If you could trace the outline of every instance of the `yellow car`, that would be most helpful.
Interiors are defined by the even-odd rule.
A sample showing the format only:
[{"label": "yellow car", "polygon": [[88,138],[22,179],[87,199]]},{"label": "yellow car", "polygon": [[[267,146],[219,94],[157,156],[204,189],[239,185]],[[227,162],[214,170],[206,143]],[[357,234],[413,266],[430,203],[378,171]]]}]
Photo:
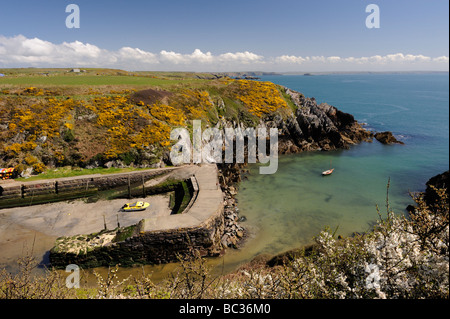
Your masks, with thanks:
[{"label": "yellow car", "polygon": [[148,206],[149,208],[150,204],[146,202],[139,201],[139,202],[125,204],[122,208],[123,211],[140,211],[145,210]]}]

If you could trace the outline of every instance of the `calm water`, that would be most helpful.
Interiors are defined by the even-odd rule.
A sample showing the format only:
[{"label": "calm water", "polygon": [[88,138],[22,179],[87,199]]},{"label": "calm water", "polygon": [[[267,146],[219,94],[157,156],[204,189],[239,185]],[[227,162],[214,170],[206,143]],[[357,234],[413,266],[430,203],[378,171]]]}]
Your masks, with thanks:
[{"label": "calm water", "polygon": [[[399,214],[404,213],[406,205],[413,203],[408,192],[424,190],[426,182],[430,177],[449,169],[449,79],[448,74],[367,74],[359,75],[281,76],[266,76],[261,79],[287,86],[319,101],[325,102],[354,115],[359,122],[367,123],[367,128],[377,131],[392,131],[405,145],[383,145],[378,142],[364,143],[347,150],[281,156],[277,173],[272,175],[258,175],[258,165],[250,166],[251,175],[241,183],[238,196],[240,213],[248,218],[244,224],[252,233],[252,237],[241,251],[229,253],[225,258],[225,263],[233,265],[261,253],[278,253],[310,242],[318,232],[328,226],[342,235],[369,230],[378,217],[376,205],[380,207],[381,214],[385,215],[387,184],[390,178],[389,200],[391,208]],[[321,172],[330,167],[330,162],[335,169],[332,176],[322,177]]]}]

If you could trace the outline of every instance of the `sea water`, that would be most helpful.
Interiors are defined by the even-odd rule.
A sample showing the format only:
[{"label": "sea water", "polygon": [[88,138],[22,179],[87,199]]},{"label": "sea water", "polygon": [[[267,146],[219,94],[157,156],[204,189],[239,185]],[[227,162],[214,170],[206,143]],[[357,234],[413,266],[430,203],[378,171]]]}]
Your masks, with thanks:
[{"label": "sea water", "polygon": [[[375,140],[371,143],[364,142],[349,149],[326,152],[311,152],[279,157],[278,171],[272,175],[259,175],[258,164],[249,165],[249,177],[240,183],[237,199],[240,212],[248,220],[241,224],[249,230],[251,236],[240,250],[226,253],[225,264],[234,266],[259,254],[275,254],[311,243],[316,235],[327,227],[338,235],[347,236],[355,232],[370,231],[380,214],[384,218],[388,208],[398,214],[404,214],[406,206],[413,203],[409,192],[424,191],[426,180],[449,169],[449,73],[429,73],[425,74],[340,74],[309,76],[263,76],[261,80],[274,82],[300,92],[309,97],[315,97],[318,103],[325,102],[353,115],[358,122],[367,123],[366,128],[377,132],[390,131],[405,144],[384,145]],[[332,175],[324,177],[320,174],[331,166],[335,169]]]}]

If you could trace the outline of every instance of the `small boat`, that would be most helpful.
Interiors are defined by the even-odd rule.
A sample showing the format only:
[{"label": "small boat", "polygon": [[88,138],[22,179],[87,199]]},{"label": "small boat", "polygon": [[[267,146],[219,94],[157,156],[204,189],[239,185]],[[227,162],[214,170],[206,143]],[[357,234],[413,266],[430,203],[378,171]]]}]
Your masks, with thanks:
[{"label": "small boat", "polygon": [[125,204],[122,208],[123,211],[142,211],[146,209],[146,208],[150,206],[150,204],[146,202],[139,201],[139,202]]},{"label": "small boat", "polygon": [[333,173],[334,169],[333,167],[332,169],[332,162],[330,159],[330,169],[328,170],[326,170],[322,172],[322,176],[332,175],[331,174]]},{"label": "small boat", "polygon": [[334,170],[334,168],[327,170],[322,172],[322,175],[325,176],[332,174]]}]

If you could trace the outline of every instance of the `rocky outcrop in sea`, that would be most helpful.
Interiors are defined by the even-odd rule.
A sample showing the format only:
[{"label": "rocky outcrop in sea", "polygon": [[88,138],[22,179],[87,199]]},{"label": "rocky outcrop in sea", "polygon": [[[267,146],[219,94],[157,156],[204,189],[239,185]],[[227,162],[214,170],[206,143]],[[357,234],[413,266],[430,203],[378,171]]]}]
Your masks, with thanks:
[{"label": "rocky outcrop in sea", "polygon": [[405,144],[401,141],[397,140],[395,136],[390,131],[386,131],[384,132],[379,132],[374,135],[374,136],[380,143],[385,144]]}]

